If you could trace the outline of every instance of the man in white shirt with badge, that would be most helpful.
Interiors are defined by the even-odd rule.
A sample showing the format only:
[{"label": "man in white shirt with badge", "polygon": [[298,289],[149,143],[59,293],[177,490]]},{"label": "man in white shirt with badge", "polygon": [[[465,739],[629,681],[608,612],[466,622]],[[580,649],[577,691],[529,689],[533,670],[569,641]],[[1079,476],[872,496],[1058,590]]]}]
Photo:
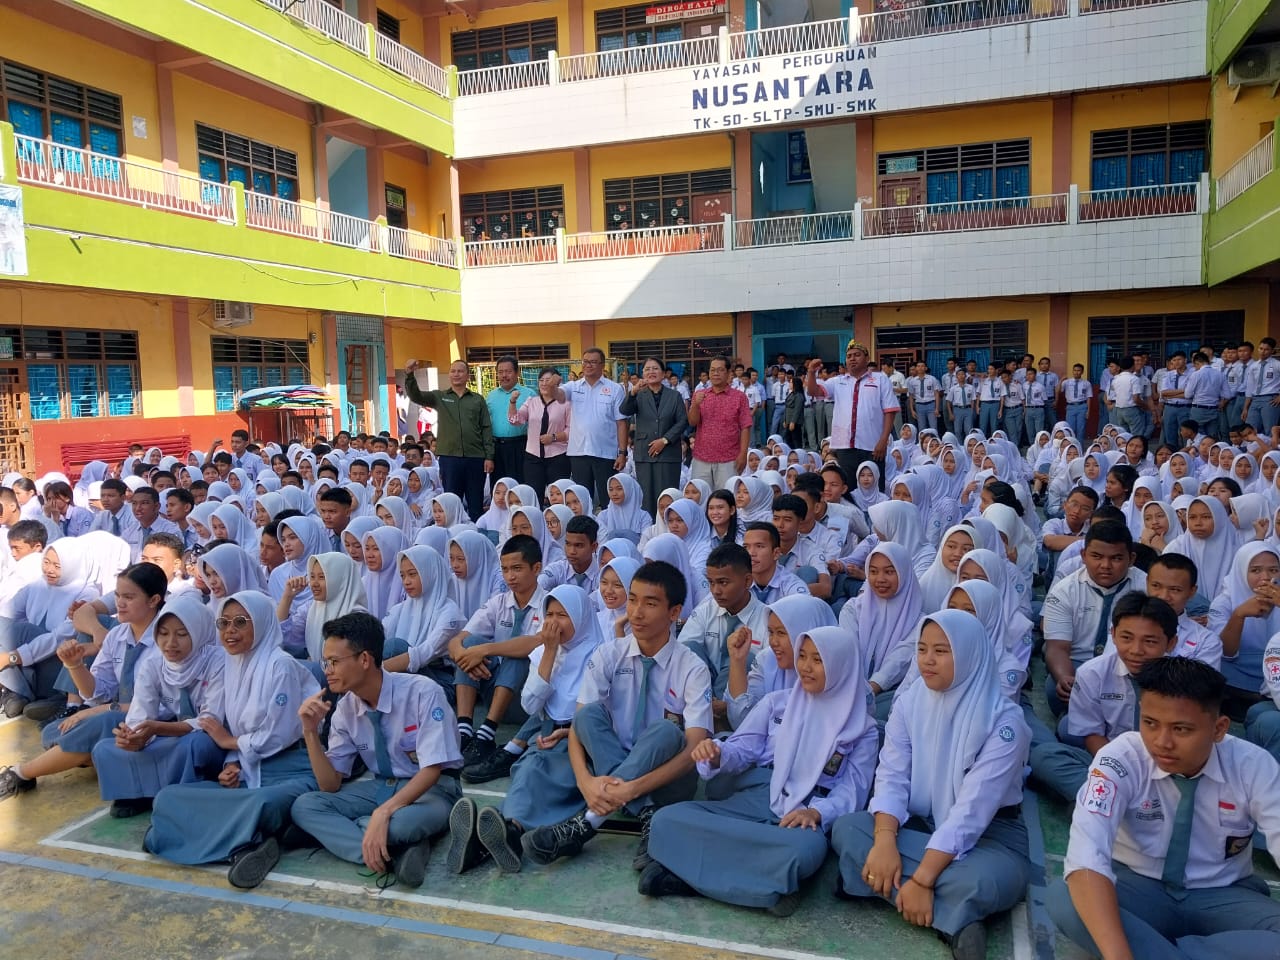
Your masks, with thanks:
[{"label": "man in white shirt with badge", "polygon": [[863,462],[874,461],[880,469],[880,490],[884,485],[884,461],[895,416],[899,411],[899,403],[889,378],[870,369],[871,350],[864,344],[854,339],[849,341],[846,351],[846,373],[819,383],[815,373],[824,363],[819,359],[812,360],[808,367],[804,388],[814,396],[823,397],[831,396],[834,400],[831,448],[847,476],[856,478],[858,469]]},{"label": "man in white shirt with badge", "polygon": [[919,429],[937,429],[938,423],[937,418],[941,395],[941,385],[922,361],[915,366],[915,375],[907,380],[909,398],[911,406],[912,418]]},{"label": "man in white shirt with badge", "polygon": [[1143,435],[1145,402],[1142,395],[1143,383],[1141,377],[1134,372],[1135,359],[1131,356],[1124,356],[1118,363],[1120,370],[1111,380],[1111,389],[1114,394],[1114,401],[1112,405],[1112,420],[1126,432],[1136,435]]},{"label": "man in white shirt with badge", "polygon": [[1084,378],[1084,366],[1078,363],[1073,365],[1071,378],[1063,380],[1060,385],[1061,394],[1065,403],[1065,417],[1075,436],[1079,440],[1084,441],[1090,400],[1093,395],[1093,385]]},{"label": "man in white shirt with badge", "polygon": [[1253,425],[1259,433],[1269,435],[1272,427],[1280,423],[1280,358],[1275,357],[1276,342],[1274,338],[1265,337],[1258,344],[1258,359],[1246,375],[1245,400],[1242,415],[1244,421]]},{"label": "man in white shirt with badge", "polygon": [[1280,860],[1280,767],[1263,749],[1228,734],[1230,721],[1220,710],[1227,683],[1221,674],[1201,662],[1177,656],[1158,658],[1145,665],[1135,678],[1141,697],[1139,731],[1122,734],[1099,750],[1077,797],[1062,880],[1050,886],[1047,906],[1059,930],[1088,952],[1111,960],[1198,957],[1266,958],[1280,956],[1280,903],[1271,898],[1266,882],[1253,874],[1253,835],[1260,830],[1273,859]]},{"label": "man in white shirt with badge", "polygon": [[619,411],[626,392],[620,385],[604,376],[605,354],[599,347],[590,347],[582,352],[582,378],[557,385],[554,399],[571,404],[568,454],[574,483],[587,487],[596,504],[608,502],[608,478],[626,467],[629,438],[629,419]]}]

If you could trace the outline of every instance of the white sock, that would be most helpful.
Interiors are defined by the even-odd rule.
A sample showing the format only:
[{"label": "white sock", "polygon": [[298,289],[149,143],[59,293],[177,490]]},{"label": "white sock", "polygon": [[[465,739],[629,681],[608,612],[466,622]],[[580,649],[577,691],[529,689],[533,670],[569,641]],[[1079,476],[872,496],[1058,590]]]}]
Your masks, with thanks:
[{"label": "white sock", "polygon": [[585,819],[593,828],[598,830],[605,821],[606,818],[588,810],[585,815]]},{"label": "white sock", "polygon": [[518,745],[514,740],[509,740],[504,747],[504,751],[515,756],[520,756],[525,751],[526,747]]}]

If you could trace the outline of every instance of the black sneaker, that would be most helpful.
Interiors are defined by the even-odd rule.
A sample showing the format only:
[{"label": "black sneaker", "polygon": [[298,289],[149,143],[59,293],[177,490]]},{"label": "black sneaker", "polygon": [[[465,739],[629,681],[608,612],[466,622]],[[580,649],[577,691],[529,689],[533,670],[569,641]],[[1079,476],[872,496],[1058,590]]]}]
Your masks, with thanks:
[{"label": "black sneaker", "polygon": [[474,800],[464,797],[454,804],[449,817],[450,844],[446,861],[448,871],[455,875],[460,875],[485,860],[485,851],[477,835],[477,806]]},{"label": "black sneaker", "polygon": [[465,759],[474,739],[474,736],[469,734],[460,734],[460,751]]},{"label": "black sneaker", "polygon": [[782,894],[776,903],[767,908],[767,912],[773,916],[783,918],[791,916],[796,910],[799,904],[799,897],[795,894]]},{"label": "black sneaker", "polygon": [[642,871],[654,862],[648,851],[648,847],[651,830],[651,823],[654,811],[652,808],[646,808],[640,812],[640,820],[641,826],[637,851],[632,863],[633,870]]},{"label": "black sneaker", "polygon": [[0,708],[7,718],[16,718],[24,715],[24,712],[30,701],[13,691],[4,688],[0,693]]},{"label": "black sneaker", "polygon": [[972,923],[963,928],[951,938],[950,946],[953,960],[985,960],[987,936],[984,923],[980,920]]},{"label": "black sneaker", "polygon": [[151,798],[134,798],[113,801],[110,808],[110,814],[111,818],[124,819],[131,818],[151,811],[153,807],[153,802]]},{"label": "black sneaker", "polygon": [[581,852],[587,841],[596,835],[597,831],[587,820],[584,812],[552,825],[539,827],[522,835],[521,842],[524,855],[536,863],[545,865],[564,857],[576,856]]},{"label": "black sneaker", "polygon": [[318,848],[322,845],[309,833],[293,823],[289,823],[279,835],[278,842],[282,850],[288,850]]},{"label": "black sneaker", "polygon": [[43,724],[55,720],[59,721],[79,711],[82,707],[78,704],[73,705],[68,703],[65,696],[42,699],[30,702],[22,711],[22,716],[35,722]]},{"label": "black sneaker", "polygon": [[498,809],[494,807],[485,807],[479,811],[477,830],[479,841],[486,853],[490,855],[503,873],[518,873],[522,868],[521,846],[521,838],[524,831],[512,821],[505,820]]},{"label": "black sneaker", "polygon": [[415,889],[421,886],[424,880],[431,847],[429,838],[408,846],[393,858],[392,870],[398,883]]},{"label": "black sneaker", "polygon": [[30,791],[35,789],[37,785],[36,779],[24,779],[17,774],[13,767],[9,766],[0,770],[0,801],[21,793]]},{"label": "black sneaker", "polygon": [[642,895],[652,897],[677,896],[696,896],[697,892],[687,883],[656,861],[651,861],[644,869],[638,881],[638,892]]},{"label": "black sneaker", "polygon": [[488,782],[508,776],[514,763],[519,759],[520,755],[511,753],[504,748],[493,750],[486,758],[464,767],[461,776],[463,781],[476,784]]},{"label": "black sneaker", "polygon": [[278,862],[280,857],[280,849],[277,839],[272,835],[259,843],[247,845],[232,853],[230,866],[227,876],[228,881],[231,885],[240,889],[252,889],[258,887]]},{"label": "black sneaker", "polygon": [[491,738],[475,736],[463,751],[463,761],[464,769],[486,760],[492,755],[496,747],[496,741]]}]

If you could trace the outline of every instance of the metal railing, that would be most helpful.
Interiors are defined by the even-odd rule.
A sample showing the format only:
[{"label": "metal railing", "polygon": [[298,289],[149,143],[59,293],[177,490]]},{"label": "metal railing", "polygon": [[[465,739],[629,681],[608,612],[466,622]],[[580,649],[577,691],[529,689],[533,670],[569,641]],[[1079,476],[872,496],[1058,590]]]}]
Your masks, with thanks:
[{"label": "metal railing", "polygon": [[1216,207],[1220,209],[1261,180],[1275,169],[1275,133],[1274,129],[1261,140],[1230,167],[1216,182]]},{"label": "metal railing", "polygon": [[324,0],[264,0],[268,5],[313,28],[366,57],[369,57],[368,31],[365,23]]},{"label": "metal railing", "polygon": [[459,96],[477,95],[549,85],[549,61],[544,59],[534,61],[463,71],[459,71]]},{"label": "metal railing", "polygon": [[424,86],[443,97],[448,97],[448,75],[445,69],[433,63],[411,49],[380,33],[375,33],[375,56],[378,62],[392,70]]},{"label": "metal railing", "polygon": [[1078,220],[1084,221],[1112,220],[1155,217],[1196,213],[1199,207],[1200,187],[1198,181],[1127,188],[1080,191],[1078,202]]},{"label": "metal railing", "polygon": [[557,260],[557,245],[555,236],[536,236],[496,240],[469,242],[464,245],[465,265],[469,267],[482,267],[553,262]]},{"label": "metal railing", "polygon": [[854,214],[850,211],[829,213],[818,213],[735,221],[734,226],[734,239],[736,247],[767,247],[854,239]]},{"label": "metal railing", "polygon": [[391,256],[451,268],[457,268],[456,245],[452,242],[415,231],[394,227],[387,227],[387,251]]},{"label": "metal railing", "polygon": [[582,233],[565,235],[566,259],[570,261],[683,254],[724,249],[725,232],[723,220],[710,223],[655,228]]},{"label": "metal railing", "polygon": [[568,56],[557,58],[559,82],[564,83],[713,64],[719,61],[719,36],[706,36],[686,40]]},{"label": "metal railing", "polygon": [[866,44],[986,28],[1036,20],[1066,17],[1069,13],[1068,4],[1074,0],[1052,0],[1044,4],[1031,0],[956,0],[944,3],[925,3],[920,0],[897,0],[894,9],[882,10],[859,18],[858,43]]},{"label": "metal railing", "polygon": [[203,180],[197,177],[107,155],[21,135],[15,135],[18,179],[24,182],[64,189],[127,203],[146,208],[159,209],[207,219],[235,222],[234,194],[230,186]]},{"label": "metal railing", "polygon": [[729,38],[729,57],[735,60],[845,47],[848,43],[849,19],[843,18],[836,20],[813,21],[766,28],[748,32],[731,34]]},{"label": "metal railing", "polygon": [[1180,2],[1180,0],[1079,0],[1079,12],[1084,15],[1162,4],[1173,2]]},{"label": "metal railing", "polygon": [[921,233],[941,233],[1022,227],[1046,224],[1062,224],[1068,221],[1068,193],[1002,199],[951,202],[862,209],[862,233],[865,238]]},{"label": "metal railing", "polygon": [[379,226],[375,222],[321,208],[311,203],[292,201],[265,194],[246,193],[246,224],[251,228],[308,239],[349,248],[375,252],[379,251]]}]

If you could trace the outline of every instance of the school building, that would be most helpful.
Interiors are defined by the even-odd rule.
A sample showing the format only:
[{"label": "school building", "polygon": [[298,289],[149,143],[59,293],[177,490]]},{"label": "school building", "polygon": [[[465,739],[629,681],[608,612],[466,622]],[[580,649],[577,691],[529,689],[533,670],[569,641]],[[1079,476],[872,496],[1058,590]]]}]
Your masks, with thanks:
[{"label": "school building", "polygon": [[[726,351],[760,367],[778,353],[839,356],[850,332],[900,359],[1003,356],[1027,350],[1098,373],[1108,353],[1145,348],[1158,360],[1174,348],[1280,331],[1279,0],[774,0],[685,0],[624,5],[610,0],[0,0],[0,461],[27,472],[74,467],[104,443],[128,440],[201,448],[247,423],[262,438],[302,428],[395,429],[395,370],[407,358],[488,362],[510,350],[530,365],[570,365],[592,343],[625,364],[655,353],[683,371]],[[242,402],[253,390],[300,383],[324,387],[333,410],[304,422]]]}]

